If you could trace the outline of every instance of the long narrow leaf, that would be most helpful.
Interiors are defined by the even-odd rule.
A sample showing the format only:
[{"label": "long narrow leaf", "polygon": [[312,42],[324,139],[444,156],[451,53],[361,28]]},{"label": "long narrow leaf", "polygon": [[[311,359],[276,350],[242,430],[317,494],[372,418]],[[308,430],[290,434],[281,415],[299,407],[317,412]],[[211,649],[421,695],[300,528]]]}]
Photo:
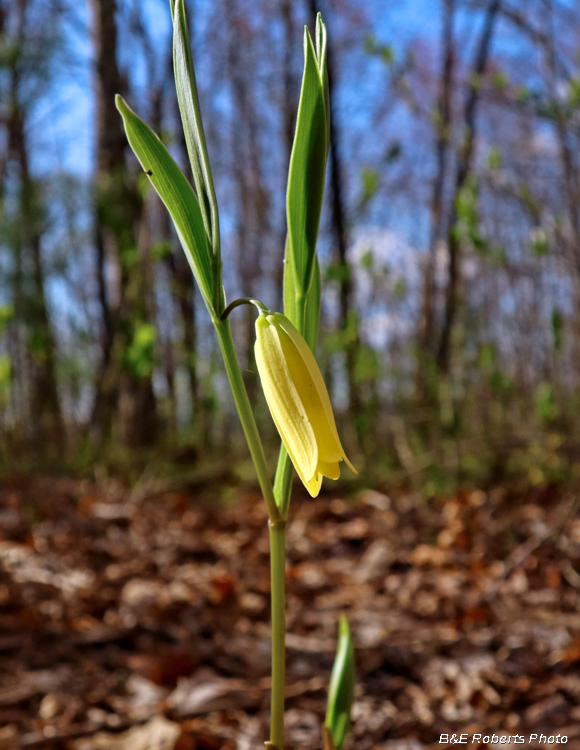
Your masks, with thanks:
[{"label": "long narrow leaf", "polygon": [[295,279],[292,266],[291,249],[287,239],[283,281],[284,305],[284,313],[303,335],[313,353],[315,353],[318,334],[320,311],[320,296],[321,292],[320,271],[317,256],[315,262],[312,282],[306,296],[305,316],[303,321],[299,320]]},{"label": "long narrow leaf", "polygon": [[319,72],[321,79],[324,98],[326,123],[327,149],[328,150],[330,143],[330,101],[329,84],[327,66],[327,35],[326,26],[320,13],[318,13],[316,23],[316,50],[318,62]]},{"label": "long narrow leaf", "polygon": [[212,310],[212,257],[198,201],[191,186],[158,137],[145,122],[134,113],[121,96],[117,95],[115,101],[122,118],[129,143],[150,181],[172,217],[182,246],[207,305]]},{"label": "long narrow leaf", "polygon": [[354,653],[347,619],[343,616],[340,621],[339,641],[330,681],[328,704],[325,725],[331,730],[336,750],[341,750],[345,737],[350,725],[351,708],[354,700],[355,674]]},{"label": "long narrow leaf", "polygon": [[306,27],[304,39],[305,63],[295,136],[291,157],[287,193],[287,218],[297,293],[304,296],[307,292],[312,281],[315,262],[316,247],[323,196],[328,148],[327,123],[324,92],[312,40]]},{"label": "long narrow leaf", "polygon": [[[290,165],[287,195],[287,212],[288,234],[286,240],[283,288],[285,314],[304,336],[311,350],[315,353],[320,313],[320,273],[316,252],[316,245],[324,187],[326,163],[329,144],[329,122],[326,111],[325,91],[326,61],[326,30],[319,13],[317,18],[316,37],[318,60],[314,52],[311,38],[306,28],[304,39],[305,63],[299,109]],[[284,516],[288,510],[293,476],[292,467],[286,449],[282,444],[276,473],[275,494]],[[304,308],[299,303],[299,298],[306,298]],[[303,308],[305,314],[298,314]]]},{"label": "long narrow leaf", "polygon": [[304,337],[314,354],[316,350],[320,315],[321,285],[321,277],[318,259],[316,256],[311,285],[307,295],[307,300],[305,314]]},{"label": "long narrow leaf", "polygon": [[183,0],[176,0],[173,15],[173,55],[176,90],[186,142],[194,179],[206,230],[214,251],[219,253],[219,225],[218,210],[202,121],[195,75]]}]

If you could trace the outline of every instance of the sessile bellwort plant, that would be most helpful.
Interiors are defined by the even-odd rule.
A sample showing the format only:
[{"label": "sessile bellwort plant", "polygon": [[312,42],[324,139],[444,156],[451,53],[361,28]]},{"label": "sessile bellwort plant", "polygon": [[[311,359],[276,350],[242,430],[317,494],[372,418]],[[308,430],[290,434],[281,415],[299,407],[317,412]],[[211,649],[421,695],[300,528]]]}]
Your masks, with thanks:
[{"label": "sessile bellwort plant", "polygon": [[[183,0],[170,0],[173,29],[173,63],[178,101],[195,191],[160,139],[118,94],[116,100],[130,145],[149,180],[167,208],[217,334],[225,368],[268,512],[270,541],[272,670],[270,741],[265,744],[269,750],[284,750],[285,640],[285,534],[293,480],[292,465],[312,497],[318,496],[323,477],[338,479],[342,460],[353,470],[339,439],[329,396],[313,353],[316,346],[320,308],[320,277],[316,249],[330,134],[330,116],[326,62],[326,27],[318,14],[314,45],[307,27],[304,34],[304,71],[287,187],[287,234],[284,271],[284,314],[269,311],[261,301],[244,297],[226,305],[222,276],[219,213],[205,138]],[[255,349],[257,365],[266,400],[282,441],[274,482],[272,481],[233,343],[228,316],[238,305],[252,303],[258,308]],[[348,623],[343,617],[340,626],[340,637],[330,685],[328,708],[322,734],[324,750],[340,750],[349,725],[355,678],[353,652]]]}]

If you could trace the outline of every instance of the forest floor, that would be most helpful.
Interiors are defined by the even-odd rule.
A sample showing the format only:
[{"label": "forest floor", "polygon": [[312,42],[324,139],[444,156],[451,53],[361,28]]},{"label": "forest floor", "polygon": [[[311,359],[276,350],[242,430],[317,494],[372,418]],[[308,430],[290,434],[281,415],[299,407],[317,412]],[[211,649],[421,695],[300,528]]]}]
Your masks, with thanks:
[{"label": "forest floor", "polygon": [[[218,507],[201,490],[148,486],[130,492],[114,481],[99,485],[75,480],[7,478],[0,487],[0,749],[41,748],[76,750],[248,750],[262,747],[267,736],[269,693],[269,600],[268,539],[264,503],[247,490],[227,507]],[[415,750],[446,747],[439,735],[468,734],[471,747],[473,734],[523,736],[526,746],[545,746],[529,740],[531,734],[568,737],[568,747],[580,748],[580,519],[576,517],[578,493],[552,488],[509,491],[498,488],[489,492],[465,490],[455,496],[428,501],[416,493],[364,491],[349,499],[334,493],[294,501],[288,532],[287,585],[288,630],[287,749],[321,748],[321,729],[340,613],[347,613],[353,633],[358,676],[353,728],[344,750]]]}]

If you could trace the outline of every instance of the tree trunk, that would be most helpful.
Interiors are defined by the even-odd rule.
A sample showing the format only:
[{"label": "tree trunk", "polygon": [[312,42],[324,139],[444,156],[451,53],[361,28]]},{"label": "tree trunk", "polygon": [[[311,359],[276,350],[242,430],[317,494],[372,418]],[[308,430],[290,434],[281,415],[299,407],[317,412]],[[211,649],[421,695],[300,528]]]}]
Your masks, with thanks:
[{"label": "tree trunk", "polygon": [[580,279],[580,198],[578,186],[578,177],[574,161],[573,153],[569,143],[569,138],[567,116],[560,102],[560,95],[558,89],[561,83],[557,68],[556,47],[553,26],[553,5],[551,0],[542,0],[546,14],[545,25],[545,52],[551,90],[551,100],[555,109],[555,124],[565,188],[565,192],[571,236],[572,252],[572,262]]},{"label": "tree trunk", "polygon": [[166,255],[166,263],[170,273],[172,294],[178,306],[182,328],[183,354],[183,363],[188,375],[189,394],[193,415],[195,416],[199,408],[198,399],[198,383],[196,365],[196,325],[194,295],[195,290],[193,276],[180,246],[176,252],[172,251]]},{"label": "tree trunk", "polygon": [[[238,275],[242,282],[242,296],[254,296],[259,277],[262,259],[266,257],[267,237],[269,230],[269,199],[264,185],[262,169],[262,156],[260,140],[260,122],[254,94],[254,74],[252,66],[253,44],[252,31],[248,24],[240,22],[237,29],[247,27],[247,37],[241,46],[239,35],[230,34],[228,41],[228,70],[231,82],[234,106],[236,113],[236,132],[232,134],[232,169],[237,198],[236,214],[237,260]],[[255,323],[255,311],[247,306],[244,311],[245,369],[252,373],[256,372],[254,355]],[[225,0],[227,18],[234,19],[242,13],[235,0]],[[257,393],[257,377],[250,377],[246,384],[250,401],[254,403]]]},{"label": "tree trunk", "polygon": [[31,278],[29,286],[30,295],[26,295],[25,309],[20,311],[27,323],[28,348],[31,367],[31,425],[33,441],[38,448],[53,448],[61,457],[64,446],[64,429],[57,390],[56,367],[56,348],[52,329],[49,318],[45,289],[45,279],[41,249],[41,230],[36,186],[29,173],[28,156],[23,118],[17,115],[14,121],[13,145],[20,167],[20,201],[22,248],[30,257]]},{"label": "tree trunk", "polygon": [[431,201],[430,236],[428,255],[424,273],[421,315],[419,322],[418,337],[418,356],[416,386],[416,400],[421,405],[430,399],[428,395],[431,364],[435,355],[434,339],[435,327],[435,301],[436,297],[435,282],[436,255],[439,244],[445,239],[445,226],[443,209],[445,188],[449,163],[449,152],[452,128],[452,109],[453,75],[455,57],[453,31],[455,8],[455,0],[443,0],[444,14],[442,33],[442,49],[441,72],[437,105],[436,134],[435,147],[436,151],[437,171],[434,181]]},{"label": "tree trunk", "polygon": [[[37,184],[30,173],[28,149],[26,137],[26,114],[21,104],[20,77],[20,59],[16,58],[11,68],[9,81],[10,103],[7,125],[7,142],[6,155],[2,162],[3,170],[11,159],[19,165],[19,229],[15,242],[14,310],[16,319],[24,328],[24,339],[20,348],[24,356],[20,358],[18,377],[27,380],[23,369],[27,367],[29,374],[30,434],[34,447],[46,455],[62,457],[65,444],[64,427],[58,394],[56,372],[56,347],[48,310],[45,285],[45,275],[41,248],[42,230],[42,211]],[[26,32],[26,3],[18,5],[16,36],[21,44]],[[0,20],[4,26],[4,11],[0,8]],[[2,178],[2,192],[5,183]]]},{"label": "tree trunk", "polygon": [[450,368],[451,339],[458,308],[461,271],[461,243],[456,231],[456,202],[460,192],[465,185],[471,169],[476,135],[476,117],[480,96],[480,82],[486,66],[497,16],[502,0],[489,0],[483,27],[474,62],[467,79],[468,90],[464,110],[464,127],[457,160],[452,210],[447,232],[449,269],[445,298],[444,316],[437,355],[437,364],[440,372],[446,376]]},{"label": "tree trunk", "polygon": [[[148,318],[145,293],[147,280],[143,260],[148,248],[138,247],[138,223],[145,220],[142,203],[135,185],[131,184],[125,159],[126,141],[120,117],[114,103],[114,96],[125,88],[119,71],[117,59],[117,30],[115,14],[115,0],[91,0],[93,12],[97,94],[97,164],[95,214],[96,266],[103,327],[102,354],[97,380],[92,422],[101,440],[110,438],[115,423],[117,435],[125,445],[137,447],[152,444],[156,433],[155,400],[152,387],[151,368],[135,364],[128,355],[137,333]],[[112,290],[108,279],[107,264],[114,267],[117,278],[117,288]]]}]

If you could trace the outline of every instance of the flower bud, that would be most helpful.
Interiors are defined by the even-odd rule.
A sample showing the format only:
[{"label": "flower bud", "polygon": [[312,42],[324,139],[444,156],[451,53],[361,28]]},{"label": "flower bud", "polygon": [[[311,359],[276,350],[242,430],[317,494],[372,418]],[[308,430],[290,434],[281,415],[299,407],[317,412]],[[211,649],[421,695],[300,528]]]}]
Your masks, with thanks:
[{"label": "flower bud", "polygon": [[339,463],[344,460],[351,469],[356,472],[343,450],[337,431],[331,404],[319,367],[307,343],[288,319],[281,313],[261,313],[256,322],[256,335],[255,352],[257,366],[265,396],[276,427],[300,478],[313,497],[318,496],[323,476],[337,480],[340,475]]}]

